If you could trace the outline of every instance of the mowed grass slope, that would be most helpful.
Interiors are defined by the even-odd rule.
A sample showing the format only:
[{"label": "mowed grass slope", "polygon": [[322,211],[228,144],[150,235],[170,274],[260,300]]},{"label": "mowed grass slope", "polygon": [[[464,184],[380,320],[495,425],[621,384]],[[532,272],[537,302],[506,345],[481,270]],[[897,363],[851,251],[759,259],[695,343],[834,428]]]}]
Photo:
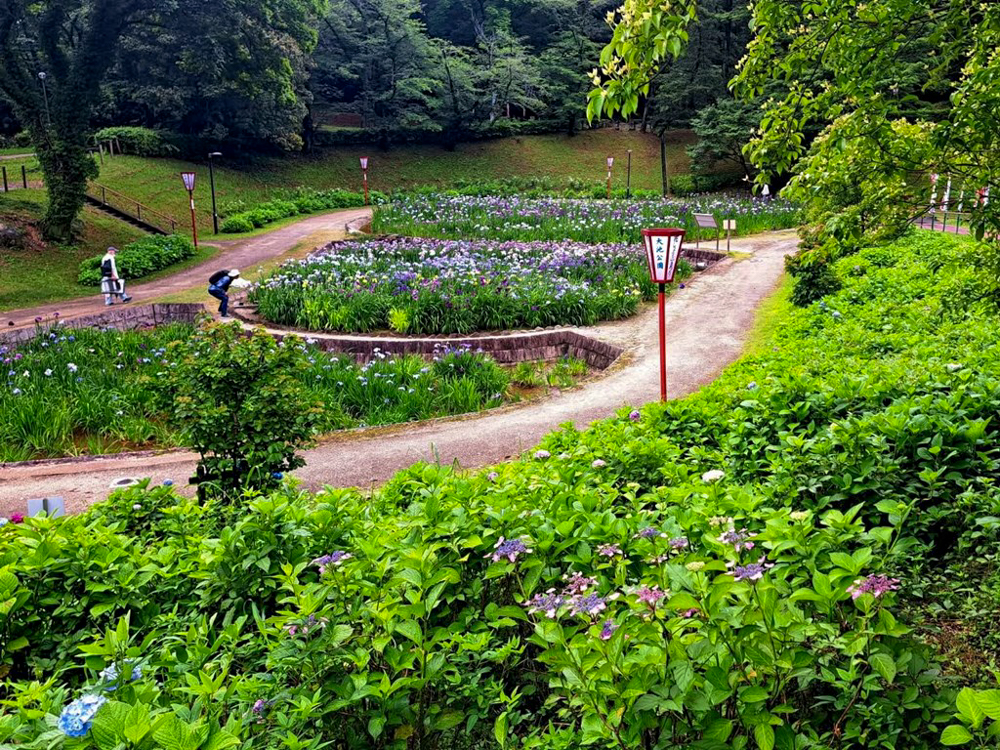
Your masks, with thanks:
[{"label": "mowed grass slope", "polygon": [[[454,151],[427,145],[398,146],[383,152],[374,147],[350,147],[323,149],[313,154],[291,154],[280,157],[258,157],[247,163],[224,157],[216,161],[216,194],[221,207],[239,200],[251,204],[265,201],[274,191],[299,187],[361,189],[360,155],[370,157],[370,189],[386,191],[422,185],[450,186],[462,181],[539,176],[560,180],[577,179],[600,184],[606,177],[606,157],[615,156],[613,185],[625,187],[628,149],[632,150],[632,187],[655,189],[660,186],[659,140],[655,136],[624,130],[604,129],[584,132],[572,137],[558,134],[512,138],[458,145]],[[152,159],[125,155],[106,159],[98,181],[187,224],[190,216],[186,195],[179,174],[190,169],[197,173],[195,196],[199,232],[211,232],[211,206],[208,165],[175,159]],[[671,175],[688,174],[690,165],[685,149],[695,141],[692,132],[678,131],[668,138],[668,160]]]}]

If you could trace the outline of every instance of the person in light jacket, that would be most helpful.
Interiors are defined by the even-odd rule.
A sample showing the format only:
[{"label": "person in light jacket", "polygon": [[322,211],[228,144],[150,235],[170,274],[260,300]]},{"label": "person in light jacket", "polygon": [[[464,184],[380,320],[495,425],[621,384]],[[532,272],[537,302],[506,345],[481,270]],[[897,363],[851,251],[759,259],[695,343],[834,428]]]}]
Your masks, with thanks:
[{"label": "person in light jacket", "polygon": [[116,263],[116,257],[117,249],[113,246],[108,248],[106,253],[101,260],[101,288],[105,298],[105,304],[108,306],[112,305],[114,296],[119,296],[122,303],[128,302],[132,298],[125,293],[125,281],[119,275]]},{"label": "person in light jacket", "polygon": [[229,301],[228,290],[232,283],[240,277],[240,271],[236,269],[218,271],[209,278],[208,294],[220,300],[219,311],[220,315],[224,318],[228,317],[228,303]]}]

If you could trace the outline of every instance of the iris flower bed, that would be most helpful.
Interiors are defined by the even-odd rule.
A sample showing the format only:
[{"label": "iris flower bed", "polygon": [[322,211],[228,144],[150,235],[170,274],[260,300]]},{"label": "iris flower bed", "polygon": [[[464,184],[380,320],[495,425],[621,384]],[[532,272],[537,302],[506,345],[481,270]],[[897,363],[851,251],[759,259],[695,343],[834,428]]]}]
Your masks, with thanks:
[{"label": "iris flower bed", "polygon": [[[641,245],[587,245],[571,242],[449,241],[407,238],[335,243],[303,260],[289,261],[250,291],[249,297],[268,321],[311,329],[359,332],[390,329],[402,333],[436,334],[558,325],[584,325],[634,315],[640,302],[654,295]],[[690,268],[682,262],[678,275],[681,280],[690,274]]]},{"label": "iris flower bed", "polygon": [[[375,209],[373,231],[378,232],[442,238],[465,237],[487,237],[500,240],[539,241],[570,240],[593,243],[641,242],[640,229],[657,226],[683,226],[694,238],[696,230],[694,213],[714,214],[721,226],[724,219],[736,219],[736,233],[742,235],[797,226],[800,212],[796,205],[783,199],[741,198],[724,195],[709,195],[680,199],[634,200],[610,200],[547,198],[523,198],[516,196],[470,196],[439,194],[404,196]],[[701,237],[715,237],[715,230],[701,230]]]},{"label": "iris flower bed", "polygon": [[[138,448],[176,445],[176,432],[155,396],[157,375],[176,359],[171,345],[185,341],[194,329],[186,326],[170,326],[147,332],[125,332],[91,329],[60,329],[41,333],[35,340],[14,349],[0,347],[0,362],[4,366],[0,389],[0,461],[16,461],[90,453],[97,454]],[[476,411],[502,404],[508,397],[509,374],[491,359],[467,348],[442,349],[431,363],[417,356],[394,357],[381,352],[369,364],[359,365],[349,357],[330,355],[308,345],[308,368],[299,374],[305,386],[326,405],[320,421],[320,433],[363,425],[382,425]]]}]

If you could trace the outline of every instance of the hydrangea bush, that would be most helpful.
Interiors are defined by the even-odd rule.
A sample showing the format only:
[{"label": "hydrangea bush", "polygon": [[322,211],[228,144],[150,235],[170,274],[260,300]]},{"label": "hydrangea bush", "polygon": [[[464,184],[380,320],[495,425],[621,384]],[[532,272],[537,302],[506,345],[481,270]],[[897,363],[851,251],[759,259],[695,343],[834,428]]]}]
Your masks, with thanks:
[{"label": "hydrangea bush", "polygon": [[313,496],[288,483],[239,507],[186,500],[169,487],[131,487],[80,516],[0,526],[0,623],[6,679],[0,742],[15,745],[60,741],[59,716],[67,705],[94,690],[111,663],[123,677],[136,658],[144,669],[98,708],[80,746],[112,750],[134,723],[143,747],[271,746],[409,750],[492,748],[567,750],[581,747],[746,749],[988,746],[996,739],[996,682],[988,670],[966,671],[969,655],[943,663],[935,621],[945,615],[974,643],[988,643],[997,618],[998,448],[997,310],[972,300],[978,273],[965,243],[935,237],[866,252],[840,267],[845,287],[822,304],[788,313],[767,344],[694,398],[622,412],[584,432],[563,428],[517,461],[471,473],[434,465],[415,465],[375,492],[329,489]]}]

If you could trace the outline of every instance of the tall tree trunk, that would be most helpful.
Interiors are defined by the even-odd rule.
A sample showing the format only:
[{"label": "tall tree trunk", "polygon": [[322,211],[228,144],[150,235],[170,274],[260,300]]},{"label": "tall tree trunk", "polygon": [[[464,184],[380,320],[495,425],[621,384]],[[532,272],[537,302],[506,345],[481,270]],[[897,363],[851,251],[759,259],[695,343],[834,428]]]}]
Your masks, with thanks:
[{"label": "tall tree trunk", "polygon": [[665,131],[661,131],[660,136],[661,173],[662,183],[662,195],[667,198],[670,194],[670,187],[668,169],[668,165],[666,153],[666,138]]},{"label": "tall tree trunk", "polygon": [[70,140],[84,141],[83,132],[64,134],[55,144],[42,139],[35,140],[35,149],[43,172],[48,200],[46,211],[41,223],[42,231],[46,237],[59,242],[67,242],[73,239],[75,221],[85,203],[85,193],[88,180],[97,176],[98,169],[85,144],[81,142],[75,143]]}]

